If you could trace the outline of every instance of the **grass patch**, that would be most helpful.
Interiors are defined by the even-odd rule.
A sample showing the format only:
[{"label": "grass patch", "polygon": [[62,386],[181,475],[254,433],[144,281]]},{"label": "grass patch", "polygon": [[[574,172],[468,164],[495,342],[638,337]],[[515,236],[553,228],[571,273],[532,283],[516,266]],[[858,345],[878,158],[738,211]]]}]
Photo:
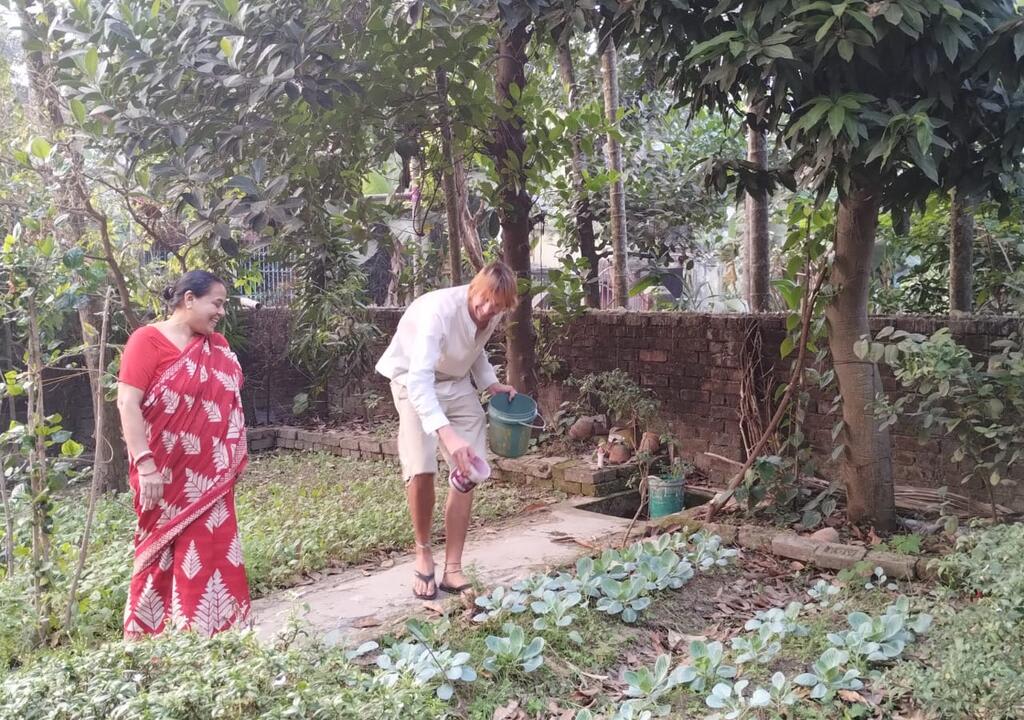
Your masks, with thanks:
[{"label": "grass patch", "polygon": [[[413,542],[400,473],[393,463],[362,461],[315,453],[286,453],[254,457],[244,478],[236,485],[236,500],[250,589],[257,597],[277,588],[291,586],[302,574],[381,558],[384,554],[409,548]],[[128,495],[102,497],[98,504],[92,544],[82,580],[76,622],[69,640],[87,648],[119,636],[131,570],[132,540],[136,519]],[[31,605],[28,528],[22,527],[16,539],[19,570],[13,577],[0,579],[0,614],[5,621],[0,627],[0,668],[18,667],[36,652],[33,633],[40,621]],[[84,494],[78,489],[55,500],[52,580],[54,612],[50,622],[59,627],[84,523]],[[521,512],[529,503],[551,501],[551,491],[497,483],[479,489],[474,514],[475,525],[497,522]],[[438,508],[442,507],[449,486],[438,484]],[[27,499],[15,501],[18,515],[27,513]],[[439,511],[434,522],[440,530],[444,521]]]}]

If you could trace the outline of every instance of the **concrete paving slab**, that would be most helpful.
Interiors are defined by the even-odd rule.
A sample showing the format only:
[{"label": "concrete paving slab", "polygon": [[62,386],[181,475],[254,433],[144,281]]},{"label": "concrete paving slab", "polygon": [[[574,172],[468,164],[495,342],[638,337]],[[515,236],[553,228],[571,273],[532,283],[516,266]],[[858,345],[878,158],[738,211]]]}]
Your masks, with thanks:
[{"label": "concrete paving slab", "polygon": [[[269,640],[286,627],[290,617],[299,616],[307,622],[313,635],[326,642],[350,644],[379,633],[380,629],[425,611],[423,603],[412,595],[413,558],[411,554],[398,560],[393,567],[370,573],[353,570],[301,587],[276,592],[254,601],[255,629],[262,639]],[[523,518],[519,522],[496,529],[486,528],[470,533],[463,562],[467,572],[488,588],[511,583],[534,572],[571,563],[588,549],[576,541],[589,542],[624,532],[630,520],[576,509],[571,502],[563,502]],[[443,546],[434,549],[440,578]],[[438,602],[450,596],[441,593]],[[303,605],[308,605],[308,612],[303,613]]]}]

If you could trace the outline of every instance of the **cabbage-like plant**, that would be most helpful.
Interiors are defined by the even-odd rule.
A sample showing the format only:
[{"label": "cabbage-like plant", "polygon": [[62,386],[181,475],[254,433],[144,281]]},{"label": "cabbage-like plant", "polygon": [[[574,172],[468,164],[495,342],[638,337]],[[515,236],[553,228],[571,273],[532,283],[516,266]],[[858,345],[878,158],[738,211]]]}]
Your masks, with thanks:
[{"label": "cabbage-like plant", "polygon": [[534,614],[538,616],[535,620],[533,625],[535,630],[548,630],[567,627],[572,624],[574,617],[570,611],[579,606],[582,600],[582,595],[577,591],[558,591],[546,590],[540,599],[533,601],[530,606]]},{"label": "cabbage-like plant", "polygon": [[646,590],[643,580],[635,577],[627,580],[618,581],[606,576],[602,581],[601,588],[603,595],[597,602],[596,607],[599,611],[612,615],[620,615],[623,621],[631,624],[637,620],[639,612],[647,608],[652,600],[644,594]]},{"label": "cabbage-like plant", "polygon": [[846,669],[845,665],[849,662],[850,657],[848,653],[834,648],[829,648],[815,661],[810,672],[799,675],[794,679],[795,684],[811,688],[810,697],[825,702],[831,701],[840,690],[860,690],[863,686],[859,671],[855,668]]},{"label": "cabbage-like plant", "polygon": [[486,645],[492,654],[484,660],[483,667],[490,672],[495,673],[507,668],[516,667],[527,673],[533,672],[545,662],[542,654],[545,644],[544,638],[536,637],[527,642],[523,629],[512,623],[507,623],[502,627],[507,636],[488,636],[485,640]]},{"label": "cabbage-like plant", "polygon": [[688,684],[692,690],[700,692],[724,679],[730,679],[736,677],[736,670],[734,666],[724,665],[724,648],[722,643],[718,641],[707,643],[700,641],[693,641],[690,646],[690,663],[679,668],[680,677],[682,681]]},{"label": "cabbage-like plant", "polygon": [[463,652],[456,653],[446,648],[434,650],[421,643],[410,643],[402,642],[390,647],[377,657],[376,662],[381,671],[374,678],[375,682],[388,687],[394,687],[405,677],[415,685],[424,686],[434,686],[437,697],[447,702],[454,694],[454,682],[473,682],[477,677],[477,673],[469,663],[471,654]]},{"label": "cabbage-like plant", "polygon": [[524,612],[527,608],[526,603],[529,597],[525,593],[514,590],[510,591],[499,585],[488,595],[478,596],[475,600],[475,604],[482,610],[473,617],[474,622],[484,622],[505,612],[516,614]]}]

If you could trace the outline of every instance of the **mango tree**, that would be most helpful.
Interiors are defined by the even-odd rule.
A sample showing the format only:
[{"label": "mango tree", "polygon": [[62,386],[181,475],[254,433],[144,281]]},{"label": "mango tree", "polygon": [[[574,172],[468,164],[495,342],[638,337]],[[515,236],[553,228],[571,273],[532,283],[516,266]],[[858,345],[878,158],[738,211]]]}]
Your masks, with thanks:
[{"label": "mango tree", "polygon": [[673,2],[620,3],[620,13],[607,22],[658,70],[684,103],[729,115],[748,100],[768,135],[789,143],[794,171],[816,191],[820,203],[838,197],[835,255],[830,281],[836,292],[828,309],[829,343],[843,401],[846,449],[839,470],[847,489],[849,520],[870,522],[889,531],[895,524],[890,437],[868,407],[882,388],[876,363],[856,357],[852,346],[868,332],[867,307],[878,213],[922,204],[932,192],[955,189],[966,194],[1005,197],[1004,180],[1020,163],[1024,132],[1020,117],[1022,59],[1024,55],[1024,17],[1010,0],[925,0],[827,3],[816,0],[782,0],[775,2]]}]

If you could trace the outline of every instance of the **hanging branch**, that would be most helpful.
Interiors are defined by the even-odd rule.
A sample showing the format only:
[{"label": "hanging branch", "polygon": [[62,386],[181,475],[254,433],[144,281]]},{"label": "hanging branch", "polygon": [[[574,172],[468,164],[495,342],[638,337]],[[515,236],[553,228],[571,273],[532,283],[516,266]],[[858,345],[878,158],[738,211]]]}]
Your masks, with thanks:
[{"label": "hanging branch", "polygon": [[461,285],[461,252],[460,227],[454,170],[453,136],[448,105],[448,83],[447,72],[444,67],[438,67],[435,72],[435,77],[438,95],[443,162],[442,179],[444,189],[449,251],[451,286]]},{"label": "hanging branch", "polygon": [[[4,510],[5,528],[5,542],[7,573],[7,577],[11,577],[15,571],[15,563],[13,537],[14,533],[13,520],[9,497],[7,491],[7,480],[3,473],[4,465],[0,463],[0,498]],[[8,363],[12,362],[13,346],[9,322],[3,321],[5,359]],[[10,416],[9,420],[13,423],[17,419],[15,399],[14,394],[8,394],[8,399]]]},{"label": "hanging branch", "polygon": [[91,538],[91,533],[99,491],[103,480],[101,469],[103,463],[99,462],[99,455],[106,438],[104,403],[102,383],[107,345],[112,288],[108,287],[105,294],[100,335],[98,342],[98,353],[96,369],[96,394],[94,398],[95,438],[94,460],[91,487],[84,527],[77,564],[70,587],[64,625],[65,631],[70,633],[72,619],[77,601],[77,591],[85,563]]},{"label": "hanging branch", "polygon": [[746,461],[724,490],[720,492],[706,505],[708,521],[712,520],[734,493],[743,480],[747,472],[761,455],[768,442],[773,438],[792,400],[803,383],[804,369],[807,353],[807,346],[815,305],[829,267],[827,262],[822,264],[812,287],[810,283],[810,263],[809,258],[805,277],[801,328],[798,357],[794,363],[786,390],[769,424],[749,454]]},{"label": "hanging branch", "polygon": [[84,209],[97,223],[107,263],[114,277],[118,293],[120,297],[123,311],[131,329],[137,329],[143,324],[131,304],[131,298],[125,276],[114,254],[112,243],[110,238],[107,215],[94,207],[90,198],[86,197],[82,199]]}]

